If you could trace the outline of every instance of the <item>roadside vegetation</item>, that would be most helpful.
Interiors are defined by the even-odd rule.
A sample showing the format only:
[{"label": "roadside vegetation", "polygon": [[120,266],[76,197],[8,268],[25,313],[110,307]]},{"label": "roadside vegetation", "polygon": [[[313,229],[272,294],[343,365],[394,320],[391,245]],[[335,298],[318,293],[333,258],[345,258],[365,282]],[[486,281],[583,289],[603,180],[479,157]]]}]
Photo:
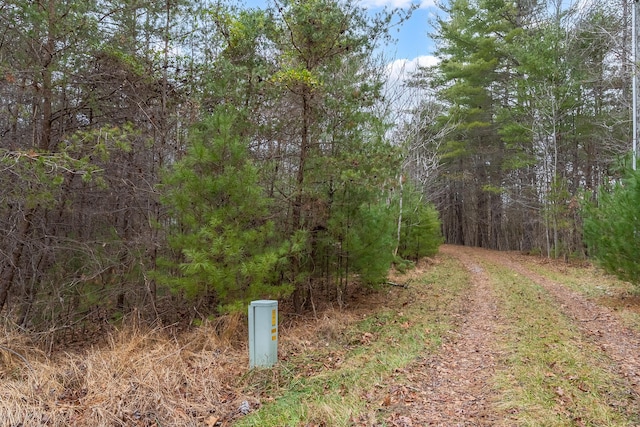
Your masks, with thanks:
[{"label": "roadside vegetation", "polygon": [[397,278],[407,287],[392,286],[361,297],[356,308],[344,311],[326,310],[319,319],[283,320],[280,343],[280,362],[275,368],[249,371],[246,350],[246,328],[238,316],[231,316],[216,324],[206,323],[190,332],[174,335],[168,330],[141,330],[128,326],[121,331],[114,331],[108,343],[85,351],[59,353],[48,356],[18,333],[5,332],[4,341],[12,346],[1,348],[0,375],[3,381],[0,390],[0,417],[10,425],[93,426],[129,425],[188,425],[195,426],[236,425],[291,426],[313,421],[327,425],[347,426],[354,415],[366,411],[367,405],[378,406],[379,402],[368,402],[366,396],[372,388],[381,386],[389,375],[424,354],[437,351],[443,337],[452,327],[449,312],[469,285],[468,274],[451,260],[439,260],[421,274],[414,271],[407,276]]},{"label": "roadside vegetation", "polygon": [[612,181],[609,185],[600,187],[598,193],[590,195],[594,201],[585,204],[584,215],[584,239],[589,248],[590,255],[609,273],[636,286],[638,292],[640,292],[640,265],[638,261],[640,254],[638,219],[640,211],[640,172],[630,169],[623,170],[624,177]]},{"label": "roadside vegetation", "polygon": [[[248,370],[246,328],[241,316],[224,316],[216,323],[206,322],[190,331],[179,332],[170,328],[149,330],[128,325],[111,333],[108,342],[84,350],[48,353],[21,333],[3,327],[3,343],[0,349],[0,415],[7,425],[88,426],[142,425],[227,426],[303,426],[394,425],[385,415],[388,385],[420,359],[438,353],[443,342],[452,338],[451,333],[473,320],[473,313],[461,320],[458,314],[473,281],[472,273],[451,257],[439,254],[432,261],[422,260],[415,269],[393,276],[393,284],[376,291],[360,289],[349,307],[339,310],[329,308],[318,311],[316,318],[302,318],[286,311],[281,312],[279,363],[271,369]],[[623,379],[610,370],[607,355],[585,337],[541,287],[504,266],[482,263],[496,290],[501,321],[506,325],[495,338],[504,356],[494,380],[486,386],[494,390],[493,409],[512,425],[556,425],[631,426],[639,422],[632,396]],[[561,269],[549,268],[556,281],[580,281],[585,273],[584,267],[567,265]],[[599,286],[614,290],[621,284],[602,275]],[[548,265],[535,260],[541,271],[547,271]],[[631,309],[621,305],[620,313]]]},{"label": "roadside vegetation", "polygon": [[589,299],[597,303],[608,307],[616,311],[627,327],[640,332],[640,291],[636,285],[619,279],[591,263],[583,262],[576,263],[573,267],[562,262],[532,257],[519,258],[528,268],[546,278],[562,284],[575,291],[580,293]]},{"label": "roadside vegetation", "polygon": [[[293,354],[275,370],[278,379],[276,388],[270,373],[262,387],[253,390],[261,400],[267,397],[275,398],[254,415],[240,421],[237,426],[286,426],[309,425],[352,426],[356,416],[379,407],[382,402],[370,401],[376,389],[385,387],[387,380],[394,372],[401,370],[416,359],[437,351],[444,337],[453,327],[452,315],[460,301],[460,297],[470,286],[468,273],[449,258],[438,262],[427,271],[406,282],[406,288],[394,288],[384,291],[382,308],[364,314],[362,319],[353,323],[338,333],[334,339],[320,342],[316,351]],[[265,377],[260,371],[249,374],[248,380],[257,377]]]}]

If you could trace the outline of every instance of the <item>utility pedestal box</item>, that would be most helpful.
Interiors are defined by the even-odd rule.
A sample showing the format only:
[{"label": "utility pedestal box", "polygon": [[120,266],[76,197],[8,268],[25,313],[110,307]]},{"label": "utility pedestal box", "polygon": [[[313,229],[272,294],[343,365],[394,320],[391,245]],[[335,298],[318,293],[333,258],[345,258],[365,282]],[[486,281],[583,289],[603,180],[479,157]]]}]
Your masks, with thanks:
[{"label": "utility pedestal box", "polygon": [[250,368],[259,367],[271,367],[276,363],[277,359],[278,325],[278,315],[277,308],[278,302],[274,300],[257,300],[250,303],[248,314],[249,330],[249,360]]}]

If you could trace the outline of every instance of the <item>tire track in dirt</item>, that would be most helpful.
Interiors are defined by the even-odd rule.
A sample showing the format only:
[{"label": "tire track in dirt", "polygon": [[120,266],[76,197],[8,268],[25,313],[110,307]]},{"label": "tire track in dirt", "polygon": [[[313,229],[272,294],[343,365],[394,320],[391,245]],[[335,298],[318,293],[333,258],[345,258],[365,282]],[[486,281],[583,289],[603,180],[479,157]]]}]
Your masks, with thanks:
[{"label": "tire track in dirt", "polygon": [[[410,399],[398,399],[403,403],[390,406],[383,411],[389,415],[386,420],[396,426],[444,426],[448,427],[461,426],[495,426],[502,418],[493,408],[496,394],[492,387],[490,380],[494,375],[501,357],[496,347],[501,327],[501,320],[497,307],[497,300],[489,278],[482,268],[467,254],[449,246],[442,246],[440,252],[456,259],[464,265],[470,273],[472,286],[461,305],[463,310],[455,316],[457,325],[438,353],[421,360],[408,367],[400,373],[411,385]],[[390,394],[401,392],[407,394],[406,386],[394,384],[389,387]]]},{"label": "tire track in dirt", "polygon": [[580,294],[531,270],[517,260],[517,255],[513,253],[498,252],[474,248],[465,248],[473,252],[478,257],[491,263],[504,266],[527,278],[545,289],[558,303],[561,311],[570,317],[586,337],[597,344],[611,360],[615,362],[614,371],[618,372],[627,382],[636,395],[636,400],[640,395],[640,334],[626,327],[614,312],[609,308],[596,304]]},{"label": "tire track in dirt", "polygon": [[[499,371],[507,368],[504,364],[504,356],[499,343],[507,339],[508,320],[499,310],[499,299],[493,286],[491,276],[481,265],[493,265],[510,270],[542,287],[557,304],[559,310],[571,319],[584,337],[597,345],[612,361],[611,371],[617,373],[625,383],[632,402],[637,402],[640,395],[640,334],[626,327],[613,311],[595,303],[578,293],[531,270],[519,258],[520,254],[459,246],[444,245],[439,249],[442,255],[458,260],[471,274],[471,286],[458,305],[458,312],[452,316],[456,325],[437,353],[419,360],[397,373],[386,388],[388,398],[381,409],[387,425],[400,427],[431,426],[453,427],[514,425],[508,423],[509,416],[497,408],[500,394],[493,386],[494,375]],[[372,422],[365,425],[380,425]]]}]

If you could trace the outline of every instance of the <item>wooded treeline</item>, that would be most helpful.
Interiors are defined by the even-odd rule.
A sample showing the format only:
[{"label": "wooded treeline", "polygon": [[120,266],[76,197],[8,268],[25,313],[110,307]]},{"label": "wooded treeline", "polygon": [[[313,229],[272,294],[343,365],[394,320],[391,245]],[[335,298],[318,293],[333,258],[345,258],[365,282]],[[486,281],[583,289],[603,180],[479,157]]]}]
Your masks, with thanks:
[{"label": "wooded treeline", "polygon": [[437,213],[425,203],[421,190],[404,183],[402,146],[389,140],[391,121],[382,115],[384,66],[373,50],[387,39],[391,23],[404,19],[401,10],[370,16],[354,2],[281,0],[264,10],[242,9],[233,4],[197,2],[188,0],[51,0],[29,1],[4,0],[0,2],[0,91],[1,223],[0,306],[6,318],[23,327],[65,333],[85,326],[111,322],[127,315],[172,322],[240,309],[252,298],[290,298],[296,310],[313,310],[315,302],[328,301],[343,305],[353,282],[370,287],[383,283],[391,263],[434,253],[441,239]]},{"label": "wooded treeline", "polygon": [[186,127],[196,119],[197,111],[185,96],[188,89],[184,81],[184,59],[172,54],[173,39],[183,31],[185,16],[174,22],[183,5],[177,2],[99,1],[39,1],[1,1],[0,6],[0,131],[2,163],[1,206],[2,230],[0,278],[0,307],[10,310],[19,325],[69,326],[80,320],[104,322],[112,309],[107,304],[119,305],[122,311],[126,303],[144,304],[154,299],[151,283],[137,283],[152,266],[159,244],[158,230],[154,225],[161,214],[156,188],[159,170],[181,152]]},{"label": "wooded treeline", "polygon": [[0,0],[0,255],[0,306],[6,318],[25,328],[66,331],[134,315],[149,320],[177,321],[237,310],[254,298],[288,298],[297,311],[314,310],[318,301],[345,305],[352,283],[373,287],[383,282],[389,267],[433,253],[443,237],[450,243],[536,252],[555,257],[584,255],[580,206],[585,189],[595,189],[613,177],[630,144],[630,5],[626,2],[584,3],[483,0],[452,0],[435,26],[439,64],[415,74],[407,90],[419,96],[417,109],[395,116],[387,91],[385,62],[374,52],[390,40],[389,30],[407,15],[397,10],[373,15],[350,0],[275,0],[264,10],[241,8],[233,3],[180,0]]},{"label": "wooded treeline", "polygon": [[[584,256],[580,206],[585,190],[594,190],[619,172],[622,158],[631,148],[631,3],[627,1],[584,2],[548,1],[452,0],[443,7],[447,14],[437,20],[435,36],[439,65],[422,71],[413,84],[428,94],[421,113],[415,115],[414,126],[414,176],[430,183],[429,195],[440,211],[447,242],[498,249],[531,251],[554,257]],[[436,151],[441,162],[426,175],[420,161],[428,158]]]}]

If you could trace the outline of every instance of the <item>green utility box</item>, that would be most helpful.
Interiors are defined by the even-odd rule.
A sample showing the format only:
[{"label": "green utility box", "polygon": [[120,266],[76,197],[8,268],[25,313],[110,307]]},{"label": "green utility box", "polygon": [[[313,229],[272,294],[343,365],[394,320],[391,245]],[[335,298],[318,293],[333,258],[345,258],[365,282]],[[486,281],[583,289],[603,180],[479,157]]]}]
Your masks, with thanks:
[{"label": "green utility box", "polygon": [[257,300],[250,303],[248,312],[249,330],[249,360],[250,368],[261,367],[272,367],[277,361],[278,325],[278,302],[274,300]]}]

